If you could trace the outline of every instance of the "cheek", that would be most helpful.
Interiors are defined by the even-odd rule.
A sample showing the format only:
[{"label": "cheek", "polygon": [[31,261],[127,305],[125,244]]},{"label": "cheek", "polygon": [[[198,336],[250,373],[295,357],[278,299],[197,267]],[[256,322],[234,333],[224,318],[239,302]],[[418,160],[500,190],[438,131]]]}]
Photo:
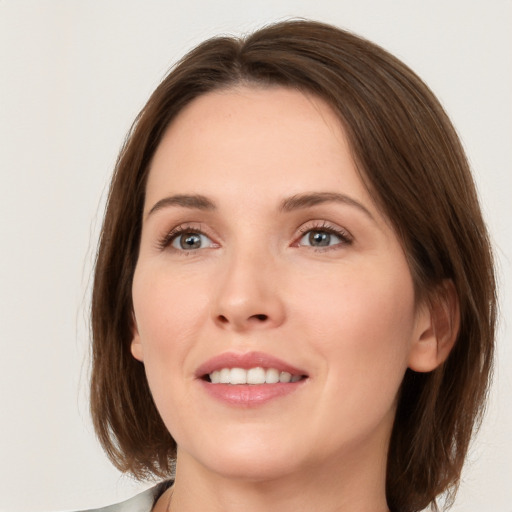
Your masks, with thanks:
[{"label": "cheek", "polygon": [[156,272],[140,268],[135,271],[132,293],[136,321],[144,353],[145,366],[160,362],[178,362],[183,352],[197,336],[199,330],[207,319],[208,301],[206,290],[201,289],[168,272]]},{"label": "cheek", "polygon": [[132,291],[134,311],[142,340],[152,344],[159,341],[165,344],[187,337],[187,331],[193,327],[192,319],[200,317],[207,297],[195,286],[181,282],[181,277],[166,273],[148,271],[143,268],[135,272]]},{"label": "cheek", "polygon": [[363,389],[371,386],[389,388],[390,392],[399,386],[407,366],[408,354],[414,331],[414,293],[412,280],[408,271],[378,272],[368,269],[348,273],[337,281],[332,279],[317,283],[302,303],[302,311],[301,316],[304,320],[304,328],[309,329],[314,325],[314,332],[310,332],[310,338],[329,363],[329,375],[343,386],[350,386],[350,383],[361,382]]},{"label": "cheek", "polygon": [[[407,367],[408,353],[414,325],[414,297],[412,285],[407,279],[397,280],[366,273],[356,279],[346,278],[343,286],[331,287],[327,294],[324,286],[323,299],[318,301],[310,300],[304,306],[310,313],[304,324],[305,328],[313,322],[316,326],[315,332],[308,337],[315,343],[315,350],[323,362],[318,375],[328,393],[324,393],[317,405],[319,413],[316,428],[321,431],[323,422],[327,416],[330,424],[342,426],[338,430],[343,433],[348,429],[353,435],[354,440],[364,442],[366,435],[383,425],[389,425],[393,422],[397,394]],[[315,309],[311,310],[311,304],[316,304]]]},{"label": "cheek", "polygon": [[185,384],[191,378],[190,371],[184,363],[207,318],[208,298],[204,292],[166,271],[162,272],[149,267],[137,267],[134,277],[132,292],[134,309],[143,355],[143,360],[147,379],[158,410],[168,429],[174,435],[180,432],[181,420],[189,408],[187,392]]}]

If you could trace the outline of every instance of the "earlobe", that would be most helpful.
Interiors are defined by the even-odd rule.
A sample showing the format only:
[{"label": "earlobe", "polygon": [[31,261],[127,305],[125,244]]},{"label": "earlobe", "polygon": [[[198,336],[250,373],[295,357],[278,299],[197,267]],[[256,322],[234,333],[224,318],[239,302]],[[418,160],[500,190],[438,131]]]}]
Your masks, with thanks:
[{"label": "earlobe", "polygon": [[132,313],[132,333],[133,335],[130,348],[131,348],[131,352],[133,357],[139,361],[143,363],[143,352],[137,325],[134,315]]},{"label": "earlobe", "polygon": [[460,316],[458,296],[452,280],[445,280],[437,289],[431,301],[427,304],[422,305],[418,312],[417,319],[417,328],[409,356],[409,368],[418,372],[430,372],[443,363],[447,358],[456,341],[460,323]]}]

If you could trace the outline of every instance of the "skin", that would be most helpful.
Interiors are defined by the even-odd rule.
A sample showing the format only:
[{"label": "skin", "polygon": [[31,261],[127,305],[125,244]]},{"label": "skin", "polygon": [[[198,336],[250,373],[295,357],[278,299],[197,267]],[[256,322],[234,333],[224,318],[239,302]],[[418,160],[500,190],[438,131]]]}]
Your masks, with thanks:
[{"label": "skin", "polygon": [[[386,511],[385,488],[386,454],[396,406],[397,393],[407,366],[429,372],[446,356],[449,344],[438,345],[431,309],[415,303],[413,280],[401,245],[390,224],[374,204],[357,172],[344,131],[337,117],[322,100],[285,88],[240,87],[203,95],[186,107],[170,125],[154,156],[147,184],[140,252],[133,283],[134,323],[132,354],[143,363],[158,410],[178,445],[177,475],[171,507],[173,512],[202,511]],[[295,392],[255,407],[235,407],[211,398],[195,373],[200,364],[226,351],[241,353],[259,350],[305,370],[308,378]],[[328,201],[284,211],[281,206],[287,197],[315,192],[344,194],[350,201]],[[209,209],[156,203],[175,194],[200,194],[215,203],[217,209]],[[178,226],[193,233],[203,232],[198,249],[180,249],[180,239],[168,235]],[[326,235],[325,230],[335,230],[327,247],[311,246],[310,232]],[[168,495],[164,495],[155,510],[166,510]]]}]

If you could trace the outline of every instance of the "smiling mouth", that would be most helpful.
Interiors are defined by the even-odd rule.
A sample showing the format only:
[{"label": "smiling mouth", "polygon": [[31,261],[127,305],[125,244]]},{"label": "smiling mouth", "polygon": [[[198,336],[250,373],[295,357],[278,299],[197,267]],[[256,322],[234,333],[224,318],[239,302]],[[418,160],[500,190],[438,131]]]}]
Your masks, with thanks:
[{"label": "smiling mouth", "polygon": [[228,367],[213,371],[203,376],[203,380],[213,384],[248,385],[260,385],[267,384],[269,385],[281,383],[295,383],[305,379],[306,375],[293,374],[286,371],[281,371],[275,368],[271,368],[255,367],[247,369],[235,367],[231,368],[226,368]]}]

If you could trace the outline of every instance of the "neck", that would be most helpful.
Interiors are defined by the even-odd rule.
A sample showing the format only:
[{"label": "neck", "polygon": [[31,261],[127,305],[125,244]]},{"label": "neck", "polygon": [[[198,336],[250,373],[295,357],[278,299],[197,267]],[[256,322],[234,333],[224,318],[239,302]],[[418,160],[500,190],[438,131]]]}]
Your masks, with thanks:
[{"label": "neck", "polygon": [[[385,488],[386,456],[371,460],[363,457],[359,451],[357,457],[351,457],[344,454],[343,462],[337,459],[328,464],[324,459],[319,466],[311,465],[274,478],[234,478],[210,471],[186,454],[178,455],[176,478],[169,512],[193,512],[199,510],[207,512],[260,512],[270,510],[278,510],[282,512],[311,512],[312,510],[324,512],[387,512]],[[166,496],[161,500],[167,502]]]}]

